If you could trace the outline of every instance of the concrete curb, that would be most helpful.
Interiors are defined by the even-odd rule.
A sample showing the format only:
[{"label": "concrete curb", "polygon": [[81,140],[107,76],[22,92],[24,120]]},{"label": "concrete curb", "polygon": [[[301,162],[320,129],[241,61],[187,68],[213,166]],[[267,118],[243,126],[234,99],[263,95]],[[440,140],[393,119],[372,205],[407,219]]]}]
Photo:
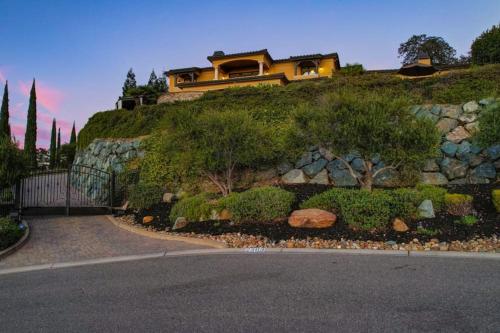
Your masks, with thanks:
[{"label": "concrete curb", "polygon": [[23,236],[13,245],[4,250],[0,251],[0,260],[15,252],[21,248],[26,242],[29,238],[30,234],[30,228],[27,222],[23,220],[22,219],[21,224],[23,224],[25,228],[25,232]]},{"label": "concrete curb", "polygon": [[189,250],[153,253],[148,254],[113,257],[85,260],[73,262],[53,263],[4,269],[0,269],[0,275],[52,269],[65,268],[91,265],[112,263],[143,260],[157,258],[171,258],[189,256],[222,255],[291,255],[295,254],[328,255],[357,255],[355,256],[372,255],[397,256],[404,257],[440,257],[444,258],[500,260],[500,254],[496,253],[454,252],[426,251],[415,251],[411,252],[405,251],[373,250],[339,249],[298,249],[276,248],[226,248],[224,249],[209,249]]},{"label": "concrete curb", "polygon": [[136,234],[147,237],[157,239],[171,241],[179,241],[188,243],[196,245],[207,246],[212,247],[218,249],[222,249],[227,248],[226,244],[217,241],[187,237],[162,234],[156,232],[140,229],[127,224],[122,223],[118,221],[111,215],[106,215],[108,219],[116,226],[123,229]]}]

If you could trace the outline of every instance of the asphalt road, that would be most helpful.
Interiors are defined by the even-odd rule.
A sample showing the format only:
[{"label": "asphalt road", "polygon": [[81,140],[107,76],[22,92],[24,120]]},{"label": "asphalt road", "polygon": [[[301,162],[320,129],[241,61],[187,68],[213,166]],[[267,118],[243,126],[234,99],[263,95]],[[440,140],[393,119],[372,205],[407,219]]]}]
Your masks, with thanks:
[{"label": "asphalt road", "polygon": [[0,275],[0,331],[5,332],[212,332],[476,332],[500,332],[500,260],[366,255],[324,254],[263,254],[255,253],[172,257]]}]

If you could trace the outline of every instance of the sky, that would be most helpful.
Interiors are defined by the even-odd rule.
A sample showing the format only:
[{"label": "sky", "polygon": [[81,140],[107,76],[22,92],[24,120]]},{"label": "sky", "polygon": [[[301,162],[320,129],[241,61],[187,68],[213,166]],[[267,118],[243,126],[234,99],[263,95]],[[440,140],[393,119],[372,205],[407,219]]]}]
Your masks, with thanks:
[{"label": "sky", "polygon": [[158,75],[167,69],[210,65],[206,58],[216,50],[232,53],[267,48],[273,58],[284,58],[294,55],[338,52],[341,64],[356,62],[362,64],[368,69],[399,68],[401,59],[397,57],[397,47],[415,33],[442,37],[457,50],[457,55],[467,53],[474,38],[492,25],[500,23],[500,0],[411,0],[364,0],[256,1],[151,0],[131,1],[88,0],[44,1],[0,0],[0,91],[3,91],[5,80],[9,81],[11,124],[14,135],[22,144],[31,84],[35,77],[38,100],[38,146],[46,147],[49,143],[52,118],[56,118],[61,129],[63,142],[68,141],[73,120],[78,131],[95,112],[113,109],[129,67],[133,69],[139,84],[146,83],[153,68]]}]

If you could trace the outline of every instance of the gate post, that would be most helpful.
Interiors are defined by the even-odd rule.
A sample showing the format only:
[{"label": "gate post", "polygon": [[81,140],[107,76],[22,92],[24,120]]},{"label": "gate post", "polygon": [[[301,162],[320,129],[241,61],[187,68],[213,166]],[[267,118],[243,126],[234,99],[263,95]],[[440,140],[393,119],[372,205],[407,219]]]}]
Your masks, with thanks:
[{"label": "gate post", "polygon": [[19,178],[16,182],[15,186],[15,190],[14,207],[18,209],[19,216],[21,216],[22,212],[22,204],[21,195],[22,191],[21,188],[21,184],[24,182],[20,179]]},{"label": "gate post", "polygon": [[71,189],[70,191],[71,173],[71,167],[68,167],[67,175],[66,194],[66,216],[69,216],[70,214],[70,199],[71,201],[70,195]]}]

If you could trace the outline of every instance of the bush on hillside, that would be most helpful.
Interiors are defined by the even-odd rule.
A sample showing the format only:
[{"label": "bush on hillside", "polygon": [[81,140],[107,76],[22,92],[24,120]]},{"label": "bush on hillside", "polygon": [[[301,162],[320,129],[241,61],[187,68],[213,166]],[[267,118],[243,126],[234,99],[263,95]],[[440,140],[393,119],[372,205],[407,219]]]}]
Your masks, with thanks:
[{"label": "bush on hillside", "polygon": [[210,219],[212,214],[212,210],[216,208],[216,203],[214,202],[214,198],[213,194],[206,193],[202,193],[197,195],[189,197],[184,198],[175,203],[175,205],[173,206],[169,216],[171,222],[174,223],[178,217],[185,217],[188,221],[193,222],[202,221]]},{"label": "bush on hillside", "polygon": [[[343,162],[347,169],[363,189],[371,191],[375,177],[386,170],[397,170],[400,165],[404,165],[408,168],[414,166],[416,171],[419,162],[433,156],[440,141],[440,136],[433,123],[428,119],[418,118],[408,109],[409,103],[407,98],[395,98],[388,95],[381,95],[368,92],[361,94],[344,90],[327,96],[318,107],[299,108],[295,114],[295,127],[291,134],[297,144],[302,143],[304,149],[310,145],[319,144],[330,149],[336,158]],[[355,150],[364,162],[364,173],[356,173],[343,157]],[[375,169],[371,159],[376,153],[387,165],[379,169]]]},{"label": "bush on hillside", "polygon": [[485,31],[478,37],[474,41],[471,46],[471,56],[473,64],[485,64],[500,63],[500,24],[498,25],[493,25],[492,28]]},{"label": "bush on hillside", "polygon": [[432,201],[434,210],[436,211],[440,211],[444,208],[445,204],[445,195],[447,194],[447,190],[443,188],[437,186],[425,184],[417,184],[416,189],[420,192],[421,200],[428,200]]},{"label": "bush on hillside", "polygon": [[280,218],[284,218],[288,216],[295,198],[294,194],[278,188],[266,186],[252,189],[239,193],[234,193],[220,200],[219,206],[230,211],[233,221],[238,222],[270,222]]},{"label": "bush on hillside", "polygon": [[10,186],[14,184],[19,179],[23,176],[26,170],[26,165],[27,163],[23,154],[21,150],[13,143],[9,137],[4,136],[0,136],[0,188]]},{"label": "bush on hillside", "polygon": [[459,216],[463,216],[471,214],[473,209],[473,197],[469,195],[463,194],[457,194],[445,194],[444,198],[446,210],[449,214]]},{"label": "bush on hillside", "polygon": [[418,207],[422,201],[422,194],[415,189],[407,188],[400,188],[388,191],[387,192],[392,198],[390,205],[391,205],[391,213],[392,217],[398,217],[407,220],[415,218],[417,214]]},{"label": "bush on hillside", "polygon": [[362,64],[354,63],[353,64],[345,63],[347,64],[340,69],[340,73],[344,75],[350,75],[352,76],[364,74],[365,70]]},{"label": "bush on hillside", "polygon": [[17,223],[16,223],[9,218],[5,217],[0,217],[0,251],[5,249],[14,244],[21,238],[23,234],[23,230],[20,229]]},{"label": "bush on hillside", "polygon": [[476,136],[478,143],[483,147],[488,147],[496,144],[500,144],[500,103],[497,102],[489,106],[480,113],[479,118],[479,130]]},{"label": "bush on hillside", "polygon": [[135,185],[132,185],[129,191],[129,196],[128,198],[130,207],[134,209],[149,209],[154,205],[161,202],[163,193],[164,193],[163,188],[155,184],[139,183]]}]

